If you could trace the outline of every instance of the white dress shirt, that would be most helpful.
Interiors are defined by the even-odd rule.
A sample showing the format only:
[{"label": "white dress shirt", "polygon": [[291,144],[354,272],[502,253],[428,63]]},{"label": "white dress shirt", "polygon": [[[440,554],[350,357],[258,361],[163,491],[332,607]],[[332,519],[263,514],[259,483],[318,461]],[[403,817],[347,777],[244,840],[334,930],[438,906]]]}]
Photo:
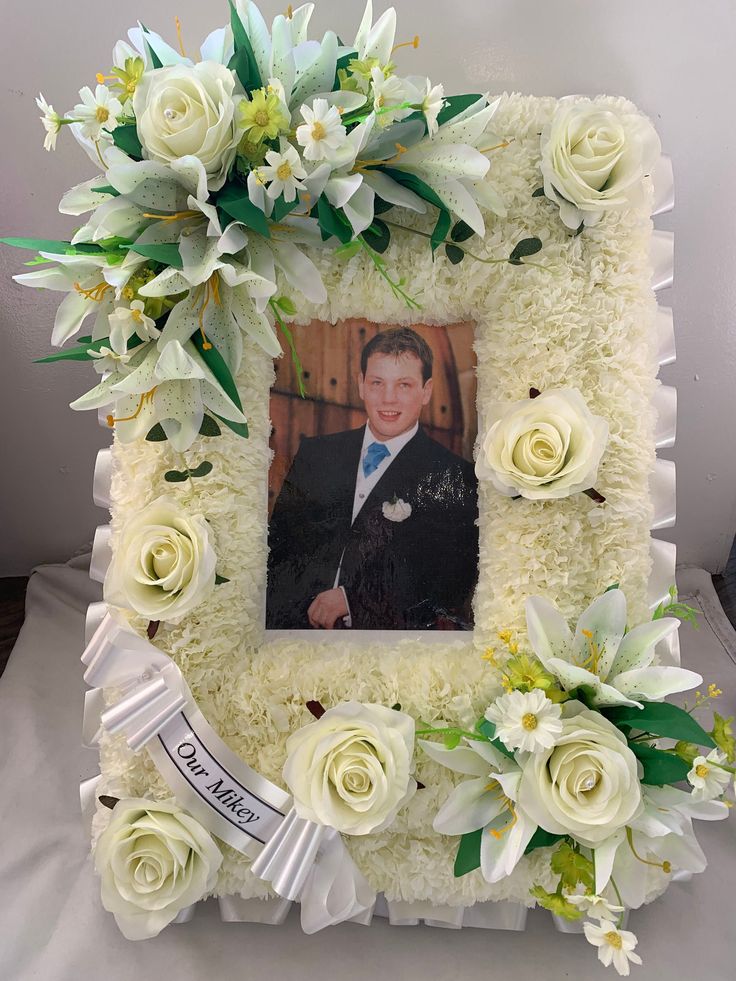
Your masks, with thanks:
[{"label": "white dress shirt", "polygon": [[[357,471],[351,524],[354,523],[368,496],[403,448],[417,433],[419,425],[417,421],[412,428],[397,436],[387,440],[380,440],[372,433],[369,422],[366,424],[363,442],[359,459]],[[366,476],[363,471],[363,463],[368,447],[374,442],[382,442],[389,451],[389,455],[383,458],[377,467],[370,475]],[[348,609],[348,614],[342,619],[346,627],[352,627],[352,620],[348,598],[344,588],[340,586],[339,582],[344,551],[343,550],[334,583],[334,588],[341,587]]]}]

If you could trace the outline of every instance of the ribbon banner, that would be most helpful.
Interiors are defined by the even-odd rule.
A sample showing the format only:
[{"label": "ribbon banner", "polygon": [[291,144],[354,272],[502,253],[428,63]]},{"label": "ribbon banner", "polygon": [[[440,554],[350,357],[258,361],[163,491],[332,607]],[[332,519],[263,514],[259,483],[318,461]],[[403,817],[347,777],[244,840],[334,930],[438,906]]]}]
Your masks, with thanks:
[{"label": "ribbon banner", "polygon": [[[113,619],[108,611],[95,630],[81,659],[86,666],[85,680],[94,690],[85,701],[84,731],[89,741],[97,742],[102,731],[123,735],[133,753],[146,748],[180,805],[213,834],[253,860],[252,872],[269,883],[280,898],[301,903],[302,926],[307,934],[346,920],[370,923],[377,896],[353,862],[340,835],[332,829],[298,817],[291,804],[291,796],[247,765],[224,743],[202,715],[177,665],[156,647]],[[100,688],[118,688],[122,696],[112,705],[101,711]]]}]

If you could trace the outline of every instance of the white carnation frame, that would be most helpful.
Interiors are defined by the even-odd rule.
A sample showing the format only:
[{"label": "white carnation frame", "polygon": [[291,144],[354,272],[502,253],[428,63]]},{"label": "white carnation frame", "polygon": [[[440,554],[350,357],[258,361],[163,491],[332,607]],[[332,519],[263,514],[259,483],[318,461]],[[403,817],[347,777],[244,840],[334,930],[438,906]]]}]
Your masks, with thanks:
[{"label": "white carnation frame", "polygon": [[[674,582],[675,546],[649,535],[675,523],[674,464],[655,458],[655,450],[674,444],[676,393],[656,380],[659,365],[674,361],[672,313],[656,303],[656,292],[672,283],[673,235],[652,229],[650,217],[672,208],[672,173],[667,157],[659,163],[648,208],[618,213],[573,238],[549,200],[531,195],[540,184],[538,135],[557,103],[556,99],[503,95],[493,125],[512,144],[494,156],[491,176],[509,210],[506,219],[489,218],[484,254],[504,257],[521,237],[540,236],[544,249],[535,259],[554,270],[485,264],[468,258],[455,267],[441,255],[433,259],[425,238],[395,234],[385,258],[421,297],[422,312],[413,315],[371,266],[356,258],[344,264],[326,252],[312,256],[324,278],[329,299],[321,306],[301,303],[297,322],[365,317],[386,324],[475,322],[480,433],[491,402],[524,399],[532,386],[541,390],[563,384],[580,388],[593,412],[609,419],[611,434],[596,488],[607,498],[601,507],[582,494],[561,501],[537,502],[504,498],[488,484],[480,485],[480,559],[473,634],[428,636],[340,634],[340,647],[307,637],[265,635],[263,624],[267,546],[268,408],[274,368],[262,351],[247,341],[238,384],[251,435],[244,441],[227,432],[215,440],[199,439],[186,454],[187,461],[211,460],[214,470],[191,487],[164,483],[163,472],[181,465],[181,456],[162,443],[116,444],[98,455],[94,484],[94,502],[111,510],[113,521],[97,530],[90,575],[101,582],[125,518],[165,492],[205,512],[216,536],[219,572],[231,581],[217,587],[213,598],[177,625],[162,625],[155,643],[178,663],[205,717],[233,750],[268,779],[280,784],[287,734],[310,719],[303,703],[317,697],[325,706],[347,698],[401,705],[417,718],[455,722],[479,712],[499,690],[497,673],[480,655],[497,647],[499,628],[510,629],[523,638],[525,597],[543,593],[571,619],[611,583],[618,582],[627,594],[632,622],[646,618]],[[476,872],[456,880],[451,871],[457,841],[434,834],[430,823],[454,780],[447,770],[419,758],[419,778],[426,785],[387,832],[346,842],[358,866],[381,895],[376,911],[394,922],[522,928],[532,880],[545,882],[541,862],[532,854],[510,878],[491,886]],[[249,872],[248,860],[227,847],[217,890],[224,919],[281,923],[290,905]],[[103,736],[97,794],[166,797],[168,790],[144,752],[135,757],[120,738]],[[666,663],[679,663],[676,634],[659,655]],[[88,638],[106,610],[94,603],[87,617]],[[626,114],[638,111],[624,99],[596,99]],[[97,811],[92,836],[105,825]],[[147,624],[135,618],[130,623],[142,634]]]}]

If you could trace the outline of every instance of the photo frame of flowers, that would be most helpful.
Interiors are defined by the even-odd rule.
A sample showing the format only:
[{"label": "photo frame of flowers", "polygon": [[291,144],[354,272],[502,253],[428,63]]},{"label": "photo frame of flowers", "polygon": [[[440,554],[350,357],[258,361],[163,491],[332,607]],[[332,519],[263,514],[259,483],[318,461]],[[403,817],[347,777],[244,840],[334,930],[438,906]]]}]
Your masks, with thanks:
[{"label": "photo frame of flowers", "polygon": [[[441,85],[396,73],[395,13],[387,10],[374,24],[371,0],[353,43],[306,40],[311,3],[277,17],[269,31],[253,2],[230,3],[231,24],[210,34],[197,62],[141,25],[115,47],[112,71],[63,118],[40,97],[48,149],[66,125],[104,173],[67,193],[61,210],[90,216],[69,242],[4,239],[39,253],[20,283],[65,291],[52,340],[63,344],[94,311],[94,333],[46,360],[90,360],[103,378],[72,407],[97,409],[116,439],[97,459],[93,498],[112,515],[95,536],[90,575],[106,589],[87,617],[85,737],[100,749],[100,773],[82,785],[105,904],[131,939],[151,936],[208,896],[218,896],[224,919],[280,923],[298,899],[305,931],[383,913],[393,922],[523,928],[526,908],[539,903],[563,920],[580,921],[603,961],[627,972],[637,938],[622,928],[623,909],[653,899],[667,887],[672,867],[635,823],[656,791],[673,816],[669,833],[690,834],[690,817],[717,817],[734,747],[721,718],[710,733],[663,698],[703,680],[679,667],[678,619],[690,616],[674,595],[674,547],[650,534],[674,523],[674,467],[654,454],[675,441],[675,392],[656,381],[659,367],[675,358],[671,311],[657,305],[656,292],[672,282],[672,236],[652,228],[652,216],[672,208],[672,174],[650,122],[624,98],[447,97]],[[339,646],[304,636],[267,636],[264,627],[272,358],[294,356],[291,325],[358,317],[396,324],[476,324],[480,554],[473,634],[368,638],[343,632]],[[560,811],[555,789],[519,795],[552,752],[570,744],[577,792],[595,794],[601,772],[615,773],[620,791],[604,799],[598,818]],[[156,900],[134,903],[115,879],[116,856],[151,834],[159,843],[140,863]],[[609,885],[621,841],[646,852],[636,897]],[[201,134],[183,147],[174,91],[200,102]],[[190,870],[175,896],[164,869],[178,861],[170,841],[185,841]],[[351,761],[342,785],[317,749],[326,735]],[[677,737],[680,754],[659,748],[658,737]],[[243,794],[224,790],[220,772],[238,780]],[[270,828],[260,839],[247,825]],[[690,792],[669,785],[690,780]]]}]

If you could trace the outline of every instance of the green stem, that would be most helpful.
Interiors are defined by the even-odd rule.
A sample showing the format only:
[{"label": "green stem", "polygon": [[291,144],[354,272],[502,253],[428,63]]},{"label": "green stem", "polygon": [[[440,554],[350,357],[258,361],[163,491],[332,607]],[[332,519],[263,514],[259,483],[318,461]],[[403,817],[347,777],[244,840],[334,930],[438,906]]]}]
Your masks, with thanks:
[{"label": "green stem", "polygon": [[[613,877],[611,877],[610,882],[615,892],[618,901],[618,905],[624,907],[621,895]],[[618,919],[617,924],[618,929],[622,929],[625,913],[625,907],[621,913]]]},{"label": "green stem", "polygon": [[[449,241],[445,239],[438,245],[450,245],[459,249],[466,255],[475,260],[487,264],[502,264],[510,262],[508,258],[486,258],[478,256],[457,242]],[[412,228],[403,225],[381,217],[381,221],[390,226],[431,240],[432,236],[431,234]],[[536,267],[548,271],[550,268],[539,263],[521,260],[520,264]]]},{"label": "green stem", "polygon": [[485,737],[478,733],[471,732],[455,727],[444,727],[438,728],[430,727],[425,729],[417,730],[416,733],[417,736],[437,734],[446,734],[459,735],[466,738],[478,741],[487,741]]},{"label": "green stem", "polygon": [[404,300],[405,304],[411,309],[416,310],[422,309],[421,305],[403,289],[403,280],[394,281],[387,271],[385,262],[382,258],[365,240],[361,234],[355,241],[359,242],[362,248],[370,258],[379,274],[386,280],[395,296]]},{"label": "green stem", "polygon": [[306,398],[306,390],[303,379],[303,368],[294,341],[292,332],[283,320],[273,299],[269,299],[269,304],[275,319],[279,327],[286,338],[290,351],[297,376],[297,381],[300,397]]}]

